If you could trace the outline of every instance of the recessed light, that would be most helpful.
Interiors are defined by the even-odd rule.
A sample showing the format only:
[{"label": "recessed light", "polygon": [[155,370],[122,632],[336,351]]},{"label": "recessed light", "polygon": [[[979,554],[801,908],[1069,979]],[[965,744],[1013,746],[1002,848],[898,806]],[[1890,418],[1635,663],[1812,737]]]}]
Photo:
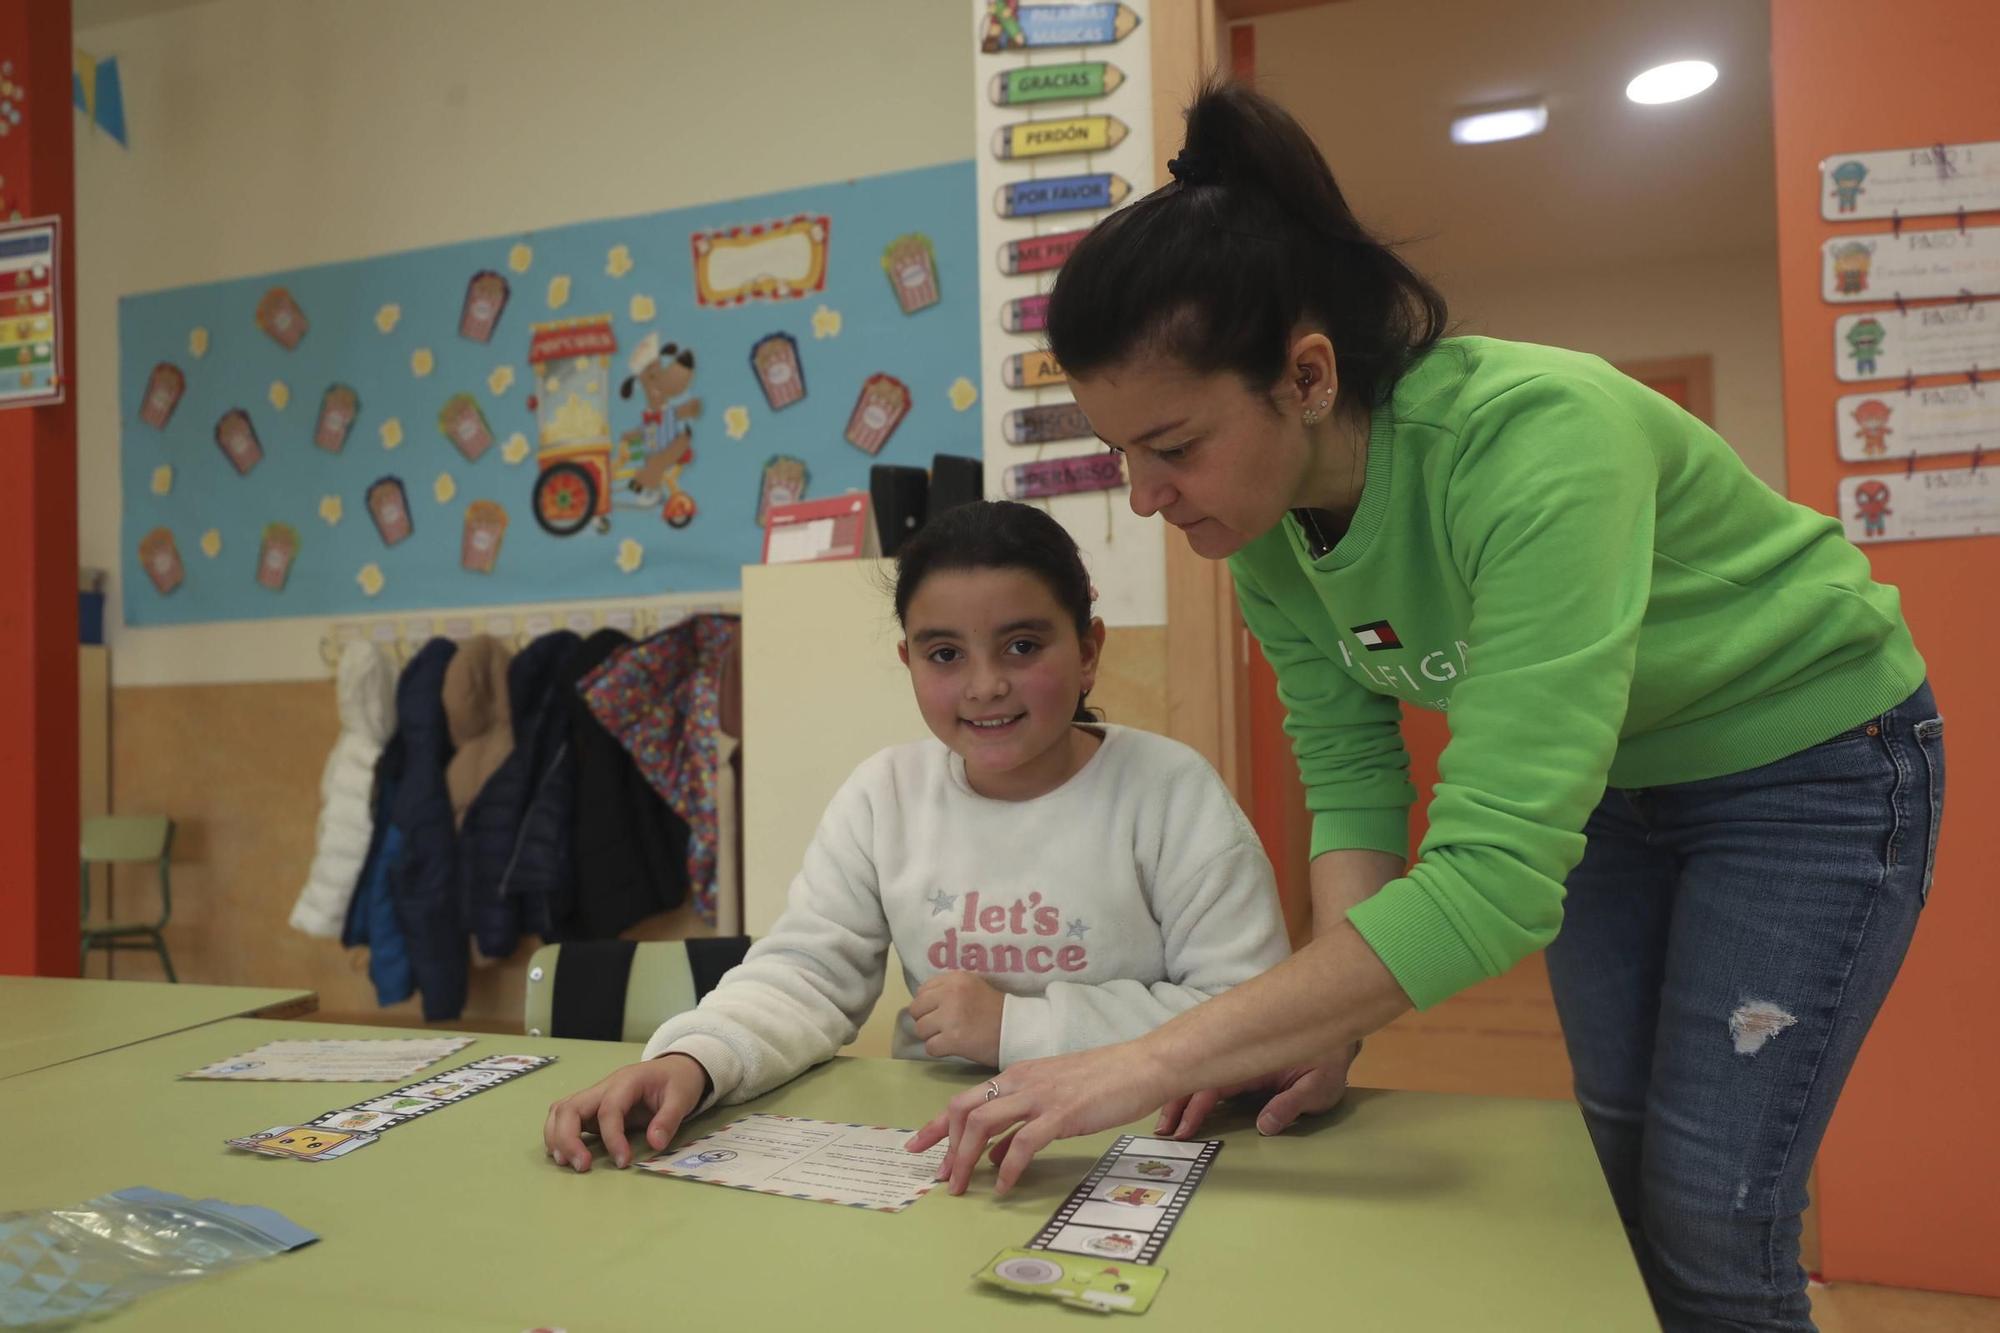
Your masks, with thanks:
[{"label": "recessed light", "polygon": [[1530,103],[1465,112],[1455,117],[1451,127],[1451,139],[1461,144],[1483,144],[1527,137],[1544,132],[1549,121],[1545,102],[1535,101]]},{"label": "recessed light", "polygon": [[1688,60],[1663,64],[1644,71],[1629,82],[1626,89],[1627,98],[1636,103],[1650,105],[1671,103],[1692,97],[1704,91],[1716,82],[1718,75],[1717,67],[1708,61]]}]

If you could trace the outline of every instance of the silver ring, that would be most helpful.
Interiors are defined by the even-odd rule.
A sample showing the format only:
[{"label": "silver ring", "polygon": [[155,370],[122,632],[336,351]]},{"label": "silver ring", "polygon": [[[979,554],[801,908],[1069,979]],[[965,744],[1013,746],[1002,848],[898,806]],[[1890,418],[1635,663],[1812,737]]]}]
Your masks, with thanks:
[{"label": "silver ring", "polygon": [[986,1086],[984,1101],[990,1102],[1001,1095],[997,1080],[992,1080]]}]

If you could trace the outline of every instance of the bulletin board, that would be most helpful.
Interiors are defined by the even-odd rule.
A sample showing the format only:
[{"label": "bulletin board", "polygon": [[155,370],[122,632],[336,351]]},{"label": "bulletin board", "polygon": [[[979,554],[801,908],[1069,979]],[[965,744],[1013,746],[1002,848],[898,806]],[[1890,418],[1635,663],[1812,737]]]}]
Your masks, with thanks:
[{"label": "bulletin board", "polygon": [[934,453],[981,454],[974,165],[964,162],[710,205],[493,238],[122,298],[119,317],[125,623],[156,625],[729,590],[759,557],[765,504],[865,488],[871,464],[928,465]]}]

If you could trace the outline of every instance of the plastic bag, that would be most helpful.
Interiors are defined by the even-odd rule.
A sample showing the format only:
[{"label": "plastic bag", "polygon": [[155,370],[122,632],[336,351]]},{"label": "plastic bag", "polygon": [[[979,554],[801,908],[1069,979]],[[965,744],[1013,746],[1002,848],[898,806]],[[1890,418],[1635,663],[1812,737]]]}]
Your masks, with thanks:
[{"label": "plastic bag", "polygon": [[67,1207],[0,1213],[0,1327],[54,1327],[104,1313],[158,1289],[218,1272],[308,1244],[319,1238],[271,1210],[135,1187]]}]

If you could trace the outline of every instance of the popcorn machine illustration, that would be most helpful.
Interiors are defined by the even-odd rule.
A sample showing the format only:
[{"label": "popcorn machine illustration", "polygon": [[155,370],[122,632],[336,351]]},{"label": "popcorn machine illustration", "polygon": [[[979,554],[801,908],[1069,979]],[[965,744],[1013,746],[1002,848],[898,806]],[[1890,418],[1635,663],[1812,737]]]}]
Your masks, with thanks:
[{"label": "popcorn machine illustration", "polygon": [[608,530],[611,489],[610,363],[618,348],[609,315],[532,324],[529,361],[534,380],[528,403],[538,419],[537,477],[531,506],[537,522],[553,536],[572,536],[595,518],[600,531]]},{"label": "popcorn machine illustration", "polygon": [[652,457],[645,431],[629,431],[615,440],[611,421],[612,361],[618,350],[611,314],[532,324],[529,360],[534,383],[527,404],[537,417],[537,473],[531,506],[537,523],[552,536],[569,537],[594,522],[597,532],[609,531],[613,505],[657,510],[669,525],[680,529],[693,519],[696,505],[676,484],[680,469],[692,458],[683,436],[671,456]]}]

